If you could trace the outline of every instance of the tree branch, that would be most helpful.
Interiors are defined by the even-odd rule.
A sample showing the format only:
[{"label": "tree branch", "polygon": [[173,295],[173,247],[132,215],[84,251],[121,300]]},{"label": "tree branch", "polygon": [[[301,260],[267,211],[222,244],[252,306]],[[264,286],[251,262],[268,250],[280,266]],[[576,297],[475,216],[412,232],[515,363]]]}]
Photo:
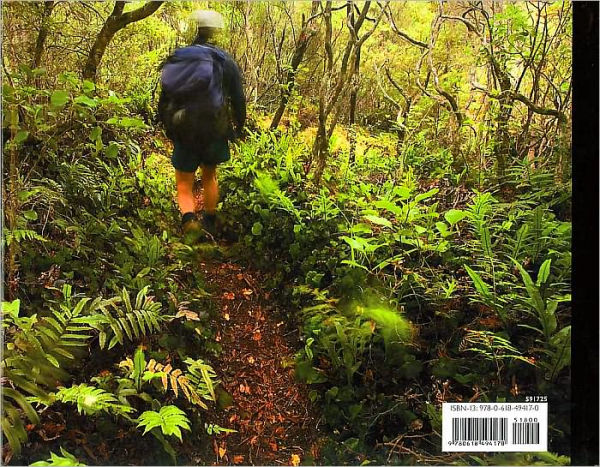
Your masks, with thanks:
[{"label": "tree branch", "polygon": [[[149,16],[159,9],[164,1],[153,1],[148,2],[141,7],[135,10],[126,13],[122,15],[122,20],[127,24],[141,20]],[[116,3],[121,3],[120,1]]]},{"label": "tree branch", "polygon": [[[398,29],[394,21],[391,11],[389,11],[389,5],[386,5],[385,12],[386,16],[390,22],[393,31],[399,36],[408,42],[414,45],[423,49],[427,49],[428,48],[427,44],[421,41],[412,38],[402,31]],[[380,6],[381,8],[381,3]]]}]

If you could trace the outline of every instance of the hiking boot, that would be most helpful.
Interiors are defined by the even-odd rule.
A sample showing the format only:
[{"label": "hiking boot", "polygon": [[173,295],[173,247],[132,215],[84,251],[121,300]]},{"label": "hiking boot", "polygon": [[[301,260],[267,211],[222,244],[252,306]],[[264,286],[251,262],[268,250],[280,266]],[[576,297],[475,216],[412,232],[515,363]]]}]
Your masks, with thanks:
[{"label": "hiking boot", "polygon": [[209,214],[204,211],[202,218],[202,227],[207,234],[214,240],[216,237],[217,233],[216,218],[216,214]]},{"label": "hiking boot", "polygon": [[202,225],[195,216],[191,216],[182,223],[183,239],[185,244],[191,245],[199,241],[203,236],[203,229]]}]

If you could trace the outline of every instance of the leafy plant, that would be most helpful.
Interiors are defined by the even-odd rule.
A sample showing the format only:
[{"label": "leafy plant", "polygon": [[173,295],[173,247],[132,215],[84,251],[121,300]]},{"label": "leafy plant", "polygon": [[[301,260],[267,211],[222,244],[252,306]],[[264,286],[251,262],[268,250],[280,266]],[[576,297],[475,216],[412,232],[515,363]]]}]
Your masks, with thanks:
[{"label": "leafy plant", "polygon": [[[138,292],[134,303],[132,303],[128,292],[124,287],[119,297],[116,297],[100,308],[104,316],[104,321],[108,325],[100,331],[99,339],[100,347],[104,348],[109,337],[108,349],[113,347],[118,343],[123,345],[125,336],[130,340],[155,332],[159,331],[161,327],[160,322],[166,318],[160,314],[161,308],[161,304],[154,301],[153,297],[148,295],[148,285]],[[117,305],[120,304],[124,305],[124,309]]]},{"label": "leafy plant", "polygon": [[522,361],[534,365],[533,359],[523,356],[511,343],[507,338],[498,333],[486,331],[467,329],[466,333],[460,346],[464,350],[478,353],[488,360],[492,361],[496,367],[498,377],[500,378],[501,365],[503,360],[511,361],[516,360]]},{"label": "leafy plant", "polygon": [[130,413],[134,411],[132,407],[118,403],[116,396],[101,389],[89,385],[85,384],[74,385],[68,388],[62,387],[55,393],[56,400],[66,403],[76,404],[79,413],[84,413],[87,415],[94,415],[100,412],[106,412],[120,415]]},{"label": "leafy plant", "polygon": [[44,461],[39,461],[29,464],[33,467],[40,466],[85,466],[86,464],[82,463],[73,455],[66,450],[60,446],[60,451],[62,455],[55,454],[54,452],[50,452],[50,458]]},{"label": "leafy plant", "polygon": [[226,428],[224,428],[218,425],[214,424],[206,424],[205,422],[205,429],[208,435],[218,435],[224,433],[232,433],[237,432],[237,430]]},{"label": "leafy plant", "polygon": [[140,392],[143,383],[159,379],[162,387],[165,392],[170,389],[176,397],[181,393],[188,401],[205,409],[208,408],[202,399],[216,401],[214,389],[216,377],[214,369],[200,360],[186,359],[187,369],[186,374],[180,369],[174,368],[169,364],[163,364],[153,359],[146,362],[143,350],[137,348],[133,361],[129,358],[121,362],[118,366],[128,369],[130,383],[125,380],[119,382],[120,394],[124,397],[131,395],[143,396]]},{"label": "leafy plant", "polygon": [[92,337],[93,328],[98,324],[92,314],[100,307],[102,300],[98,298],[93,301],[86,297],[73,304],[70,286],[66,285],[63,288],[63,300],[57,309],[49,316],[38,319],[37,314],[27,317],[19,317],[20,302],[3,303],[3,327],[7,329],[12,342],[5,342],[4,354],[1,365],[4,378],[14,387],[2,391],[3,409],[2,429],[14,452],[18,454],[22,444],[27,438],[17,405],[32,423],[37,423],[39,419],[31,404],[24,398],[27,393],[46,403],[50,402],[48,390],[54,388],[58,382],[67,378],[68,374],[63,367],[75,359],[74,349],[87,346],[87,340]]},{"label": "leafy plant", "polygon": [[176,406],[170,405],[161,408],[159,412],[153,411],[146,411],[140,415],[137,427],[145,427],[143,434],[144,434],[153,429],[160,428],[161,433],[168,436],[173,435],[182,440],[181,429],[191,430],[189,420],[184,412]]}]

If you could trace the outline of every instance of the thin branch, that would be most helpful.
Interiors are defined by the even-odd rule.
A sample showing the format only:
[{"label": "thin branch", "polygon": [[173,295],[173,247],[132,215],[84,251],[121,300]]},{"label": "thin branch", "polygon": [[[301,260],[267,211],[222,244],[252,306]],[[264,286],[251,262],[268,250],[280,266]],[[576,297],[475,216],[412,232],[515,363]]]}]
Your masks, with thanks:
[{"label": "thin branch", "polygon": [[[402,31],[398,29],[396,25],[392,15],[388,3],[384,10],[386,15],[386,16],[390,22],[391,27],[394,32],[399,36],[408,42],[414,45],[423,49],[427,49],[427,44],[421,41],[412,38]],[[378,1],[380,7],[382,6]]]}]

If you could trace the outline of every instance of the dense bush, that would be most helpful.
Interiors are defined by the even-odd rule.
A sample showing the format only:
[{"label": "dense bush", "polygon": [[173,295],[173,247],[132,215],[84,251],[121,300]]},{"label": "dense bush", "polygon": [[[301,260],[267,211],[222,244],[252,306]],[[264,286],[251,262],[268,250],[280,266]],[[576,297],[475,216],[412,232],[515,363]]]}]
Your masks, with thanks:
[{"label": "dense bush", "polygon": [[[174,463],[176,454],[166,435],[182,436],[177,426],[189,429],[191,423],[175,403],[192,413],[206,407],[206,402],[214,399],[214,372],[209,365],[196,359],[197,351],[212,332],[205,326],[210,308],[204,298],[203,279],[194,266],[196,252],[179,242],[170,168],[159,150],[161,143],[140,118],[132,117],[127,100],[66,73],[60,77],[57,90],[40,90],[24,84],[28,76],[13,77],[13,85],[4,85],[5,103],[10,113],[11,136],[4,148],[11,155],[5,167],[8,182],[7,217],[15,219],[5,224],[4,239],[13,270],[7,273],[14,279],[9,288],[21,298],[3,304],[4,344],[3,373],[14,389],[3,389],[3,432],[17,456],[28,439],[22,418],[35,425],[41,421],[33,404],[62,405],[67,417],[77,417],[66,405],[75,404],[77,411],[110,428],[108,432],[136,426],[136,414],[145,411],[138,420],[160,443]],[[155,425],[152,413],[169,409],[182,412],[178,425]],[[147,352],[134,349],[142,342]],[[146,367],[146,353],[151,359]]]},{"label": "dense bush", "polygon": [[[296,375],[316,387],[311,396],[322,403],[327,423],[347,436],[355,436],[362,441],[384,440],[418,418],[435,422],[425,397],[410,402],[403,396],[425,379],[445,386],[459,397],[484,401],[518,400],[516,391],[553,394],[562,402],[560,415],[550,420],[556,434],[568,429],[563,411],[567,409],[570,356],[569,293],[571,227],[567,219],[558,219],[552,208],[564,197],[538,173],[522,183],[539,184],[534,196],[527,189],[511,203],[502,202],[492,193],[474,191],[453,201],[453,192],[438,177],[426,188],[419,186],[413,174],[430,156],[413,154],[402,178],[378,178],[378,174],[395,172],[399,162],[385,153],[370,153],[368,163],[348,164],[347,153],[341,153],[319,188],[302,172],[309,148],[295,142],[293,136],[261,132],[240,144],[234,160],[223,175],[223,215],[230,237],[238,239],[238,252],[271,273],[272,286],[281,291],[281,298],[296,305],[299,311],[291,316],[302,328],[305,346],[297,355]],[[550,435],[556,449],[565,449],[565,437]]]}]

